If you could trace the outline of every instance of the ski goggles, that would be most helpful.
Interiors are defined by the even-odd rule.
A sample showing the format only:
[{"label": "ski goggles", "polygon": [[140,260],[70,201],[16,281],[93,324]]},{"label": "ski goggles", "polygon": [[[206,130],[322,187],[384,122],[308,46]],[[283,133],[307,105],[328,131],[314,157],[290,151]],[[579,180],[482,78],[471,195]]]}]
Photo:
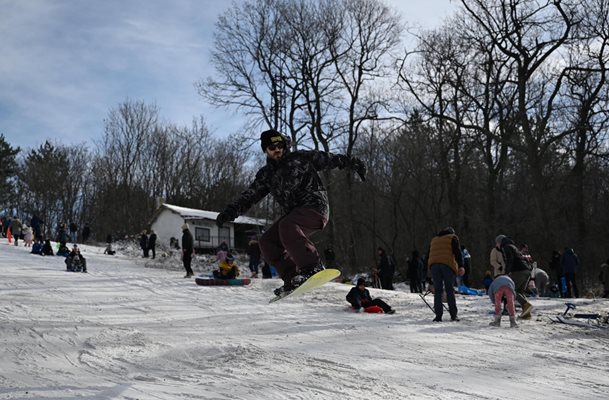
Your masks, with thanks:
[{"label": "ski goggles", "polygon": [[285,149],[285,145],[283,142],[279,142],[281,143],[271,144],[267,146],[267,150],[269,150],[273,151],[277,149]]}]

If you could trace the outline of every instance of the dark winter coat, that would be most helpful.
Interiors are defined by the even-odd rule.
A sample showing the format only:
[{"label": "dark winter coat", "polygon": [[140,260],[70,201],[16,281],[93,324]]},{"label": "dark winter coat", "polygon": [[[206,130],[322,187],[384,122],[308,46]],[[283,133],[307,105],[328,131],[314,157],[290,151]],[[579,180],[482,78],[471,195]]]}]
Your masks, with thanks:
[{"label": "dark winter coat", "polygon": [[423,263],[420,257],[418,256],[414,256],[408,261],[407,276],[408,278],[412,280],[422,280],[423,277],[419,276],[420,272],[423,268]]},{"label": "dark winter coat", "polygon": [[63,227],[63,226],[59,228],[58,235],[58,242],[64,242],[64,243],[68,241],[67,237],[67,233],[65,227]]},{"label": "dark winter coat", "polygon": [[561,257],[559,252],[557,251],[553,251],[552,253],[552,257],[550,263],[549,262],[550,269],[557,277],[562,275],[562,272],[560,263],[560,259]]},{"label": "dark winter coat", "polygon": [[34,242],[36,243],[32,244],[32,248],[31,253],[36,254],[42,255],[43,254],[42,252],[43,244],[39,242]]},{"label": "dark winter coat", "polygon": [[54,254],[52,246],[49,240],[47,240],[42,247],[42,255],[46,255],[53,256]]},{"label": "dark winter coat", "polygon": [[148,248],[151,249],[155,248],[157,237],[158,236],[154,233],[153,233],[149,236],[148,241]]},{"label": "dark winter coat", "polygon": [[365,289],[361,290],[358,286],[354,286],[347,295],[346,299],[353,307],[358,309],[361,307],[366,307],[366,304],[371,303],[372,299],[370,295],[369,290]]},{"label": "dark winter coat", "polygon": [[508,274],[518,271],[531,271],[531,266],[526,260],[521,252],[516,247],[513,240],[508,237],[504,237],[501,243],[501,248],[503,256],[505,263],[505,273]]},{"label": "dark winter coat", "polygon": [[18,219],[14,219],[11,224],[10,226],[12,235],[16,237],[20,236],[22,232],[22,222]]},{"label": "dark winter coat", "polygon": [[41,230],[43,222],[37,215],[34,215],[31,219],[31,220],[30,224],[33,230],[34,234],[36,238],[40,239],[41,234]]},{"label": "dark winter coat", "polygon": [[560,261],[563,273],[575,273],[579,264],[579,260],[577,255],[575,253],[572,248],[566,248],[563,252],[562,256]]},{"label": "dark winter coat", "polygon": [[378,275],[382,278],[393,278],[395,271],[395,264],[393,259],[385,253],[380,255],[379,262],[379,270]]},{"label": "dark winter coat", "polygon": [[83,241],[87,241],[90,235],[91,231],[89,226],[87,225],[84,226],[82,233],[82,237]]},{"label": "dark winter coat", "polygon": [[65,261],[68,270],[77,269],[81,269],[86,272],[86,261],[84,257],[79,253],[74,252],[76,251],[71,251],[69,255],[66,257]]},{"label": "dark winter coat", "polygon": [[140,247],[145,250],[146,249],[148,248],[148,237],[146,234],[142,234],[140,237]]},{"label": "dark winter coat", "polygon": [[248,243],[248,246],[247,253],[251,260],[255,261],[261,259],[261,251],[260,247],[259,242],[253,240]]},{"label": "dark winter coat", "polygon": [[191,230],[185,229],[183,232],[182,241],[182,245],[183,253],[188,255],[192,254],[192,253],[194,249],[194,242],[193,237],[190,231]]},{"label": "dark winter coat", "polygon": [[330,169],[350,167],[351,164],[347,156],[318,151],[298,151],[286,154],[279,160],[267,159],[267,164],[257,172],[255,179],[236,201],[228,205],[224,212],[232,221],[270,193],[283,209],[286,214],[298,207],[313,208],[325,217],[329,216],[329,210],[327,194],[320,177],[318,171]]}]

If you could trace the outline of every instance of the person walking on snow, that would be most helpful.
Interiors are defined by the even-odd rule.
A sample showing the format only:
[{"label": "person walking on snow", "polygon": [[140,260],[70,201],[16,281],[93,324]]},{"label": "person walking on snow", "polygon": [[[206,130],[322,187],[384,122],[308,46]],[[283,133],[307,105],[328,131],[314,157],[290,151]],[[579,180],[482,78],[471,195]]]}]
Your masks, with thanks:
[{"label": "person walking on snow", "polygon": [[234,220],[270,193],[285,212],[261,237],[259,242],[263,260],[276,267],[284,285],[274,291],[275,295],[280,296],[293,290],[317,272],[324,269],[318,251],[310,238],[313,234],[322,230],[328,222],[329,208],[327,192],[317,171],[348,168],[357,172],[363,181],[365,178],[366,168],[361,160],[341,154],[336,154],[320,151],[289,151],[289,139],[277,131],[272,129],[260,133],[261,147],[267,157],[267,163],[258,171],[254,180],[244,192],[218,215],[216,221],[219,228],[225,223]]},{"label": "person walking on snow", "polygon": [[182,225],[183,236],[182,237],[182,259],[184,267],[186,271],[184,278],[190,278],[194,275],[193,271],[191,267],[192,257],[194,253],[194,242],[193,237],[189,229],[188,223],[187,225],[186,223]]}]

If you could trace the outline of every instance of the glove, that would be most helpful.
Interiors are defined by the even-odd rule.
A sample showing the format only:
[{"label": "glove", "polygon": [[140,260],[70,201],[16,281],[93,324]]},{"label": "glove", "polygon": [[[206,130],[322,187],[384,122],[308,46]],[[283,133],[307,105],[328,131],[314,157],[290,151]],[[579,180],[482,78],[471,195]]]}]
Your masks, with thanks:
[{"label": "glove", "polygon": [[226,211],[222,211],[224,212],[219,213],[216,219],[216,223],[219,228],[222,228],[223,224],[232,220],[229,215]]},{"label": "glove", "polygon": [[366,171],[366,167],[363,162],[363,161],[359,159],[354,157],[351,161],[351,167],[359,176],[362,181],[365,181]]}]

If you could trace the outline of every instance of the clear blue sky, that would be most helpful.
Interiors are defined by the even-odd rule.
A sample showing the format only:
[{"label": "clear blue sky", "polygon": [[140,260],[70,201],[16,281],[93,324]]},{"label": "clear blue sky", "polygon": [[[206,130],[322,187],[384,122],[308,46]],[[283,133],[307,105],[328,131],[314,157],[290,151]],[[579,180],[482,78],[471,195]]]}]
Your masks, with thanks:
[{"label": "clear blue sky", "polygon": [[[128,98],[158,104],[162,120],[188,126],[193,118],[203,115],[212,131],[219,136],[231,133],[241,125],[241,117],[229,111],[219,110],[205,103],[193,87],[195,82],[214,73],[208,61],[216,17],[231,5],[230,1],[216,0],[0,0],[0,130],[11,145],[26,148],[37,147],[47,139],[63,143],[84,143],[90,146],[103,135],[104,120],[110,110]],[[456,0],[391,0],[385,2],[401,13],[405,23],[433,27],[457,7]]]}]

